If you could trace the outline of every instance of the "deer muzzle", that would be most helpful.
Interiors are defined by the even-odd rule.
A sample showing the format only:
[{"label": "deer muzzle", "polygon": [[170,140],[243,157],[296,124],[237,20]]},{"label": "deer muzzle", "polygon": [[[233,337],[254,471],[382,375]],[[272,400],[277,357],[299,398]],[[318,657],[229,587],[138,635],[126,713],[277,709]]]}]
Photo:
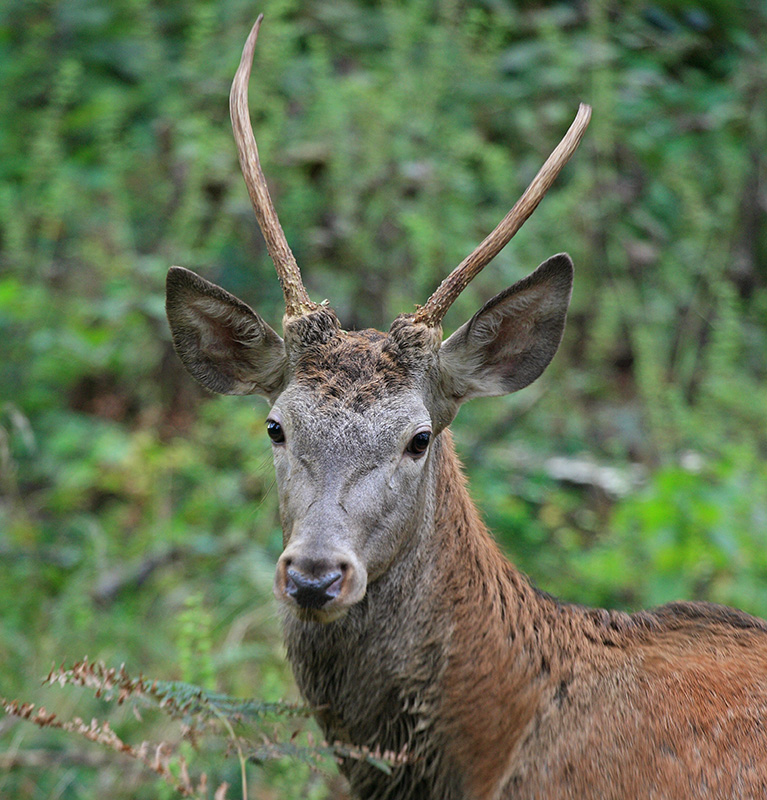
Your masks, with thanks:
[{"label": "deer muzzle", "polygon": [[367,584],[367,572],[354,556],[339,553],[319,559],[303,555],[296,550],[290,548],[283,553],[278,562],[274,586],[274,592],[277,599],[300,617],[318,622],[329,622],[341,616],[365,595]]}]

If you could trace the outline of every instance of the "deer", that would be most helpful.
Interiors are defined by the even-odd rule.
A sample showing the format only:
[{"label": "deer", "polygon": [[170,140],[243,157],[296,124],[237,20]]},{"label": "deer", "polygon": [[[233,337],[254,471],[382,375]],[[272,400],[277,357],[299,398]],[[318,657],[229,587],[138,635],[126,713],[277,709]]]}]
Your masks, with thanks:
[{"label": "deer", "polygon": [[767,798],[767,622],[740,611],[704,602],[678,602],[633,614],[563,603],[538,589],[502,554],[470,498],[448,426],[465,400],[517,392],[538,378],[553,358],[562,338],[573,279],[573,263],[567,254],[554,255],[521,280],[492,298],[443,342],[441,322],[448,308],[477,273],[504,247],[536,207],[582,139],[592,110],[582,104],[572,125],[520,199],[493,232],[445,279],[423,306],[395,318],[388,331],[343,329],[330,305],[311,301],[271,200],[250,121],[247,93],[261,15],[250,32],[231,88],[230,111],[242,173],[284,295],[283,337],[240,299],[187,269],[173,266],[167,275],[167,313],[175,350],[191,376],[214,393],[264,396],[270,408],[265,426],[273,451],[284,545],[274,580],[288,657],[298,686],[328,741],[402,755],[388,774],[361,758],[340,761],[354,797],[366,800],[513,800],[624,798]]}]

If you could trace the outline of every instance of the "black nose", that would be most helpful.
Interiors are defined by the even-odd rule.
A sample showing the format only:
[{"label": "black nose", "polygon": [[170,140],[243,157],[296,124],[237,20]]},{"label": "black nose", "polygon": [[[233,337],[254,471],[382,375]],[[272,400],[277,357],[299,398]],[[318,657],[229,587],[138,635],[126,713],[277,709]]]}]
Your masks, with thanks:
[{"label": "black nose", "polygon": [[293,568],[288,568],[287,573],[286,592],[294,599],[299,606],[310,609],[320,609],[339,594],[343,576],[341,571],[335,571],[316,577],[309,576]]}]

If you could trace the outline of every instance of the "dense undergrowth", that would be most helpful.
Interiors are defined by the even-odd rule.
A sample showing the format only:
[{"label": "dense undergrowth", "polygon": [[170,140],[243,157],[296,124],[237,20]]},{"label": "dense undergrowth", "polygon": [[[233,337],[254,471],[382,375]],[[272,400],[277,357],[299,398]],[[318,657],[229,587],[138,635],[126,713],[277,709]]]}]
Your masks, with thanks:
[{"label": "dense undergrowth", "polygon": [[[139,673],[265,703],[298,700],[283,656],[271,590],[272,567],[281,543],[261,400],[208,397],[190,381],[173,356],[163,310],[163,279],[170,263],[194,268],[253,304],[272,325],[279,324],[281,296],[239,174],[227,116],[227,90],[247,32],[258,11],[265,13],[251,89],[251,106],[262,158],[285,229],[315,300],[328,296],[346,327],[381,326],[422,300],[507,211],[571,121],[580,99],[594,105],[593,122],[582,147],[524,230],[458,300],[445,322],[452,331],[484,301],[557,251],[568,250],[576,262],[576,287],[564,346],[542,380],[517,396],[468,404],[454,426],[476,499],[511,557],[542,587],[569,600],[631,609],[681,598],[714,599],[767,617],[767,75],[765,10],[760,3],[538,2],[300,2],[289,0],[195,2],[17,0],[0,12],[0,695],[38,704],[62,719],[107,719],[121,741],[166,741],[168,722],[162,714],[117,714],[79,689],[40,685],[53,663],[71,665],[88,656]],[[136,770],[76,736],[8,716],[0,719],[0,796],[14,798],[171,797],[174,790],[150,769]],[[252,797],[344,797],[341,782],[307,759],[238,758],[237,749],[178,728],[178,755],[207,778],[207,797],[225,782],[240,797],[243,762]],[[281,732],[261,731],[262,742],[290,741],[292,717]]]}]

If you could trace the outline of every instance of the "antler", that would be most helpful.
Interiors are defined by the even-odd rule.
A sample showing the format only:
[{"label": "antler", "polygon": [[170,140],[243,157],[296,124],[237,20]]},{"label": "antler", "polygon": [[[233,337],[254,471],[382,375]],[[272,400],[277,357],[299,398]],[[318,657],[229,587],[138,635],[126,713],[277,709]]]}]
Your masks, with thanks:
[{"label": "antler", "polygon": [[591,107],[581,103],[577,115],[567,132],[518,201],[497,227],[488,235],[476,249],[460,263],[441,284],[424,305],[416,310],[413,320],[433,327],[438,326],[449,308],[458,296],[469,283],[506,245],[533,212],[576,149],[590,121]]},{"label": "antler", "polygon": [[234,77],[230,94],[230,115],[241,168],[252,204],[269,253],[274,263],[285,299],[287,317],[301,316],[320,307],[310,299],[302,281],[299,267],[289,246],[273,205],[260,163],[257,146],[251,124],[247,100],[248,85],[256,42],[263,15],[262,13],[256,21],[246,41],[239,66]]}]

